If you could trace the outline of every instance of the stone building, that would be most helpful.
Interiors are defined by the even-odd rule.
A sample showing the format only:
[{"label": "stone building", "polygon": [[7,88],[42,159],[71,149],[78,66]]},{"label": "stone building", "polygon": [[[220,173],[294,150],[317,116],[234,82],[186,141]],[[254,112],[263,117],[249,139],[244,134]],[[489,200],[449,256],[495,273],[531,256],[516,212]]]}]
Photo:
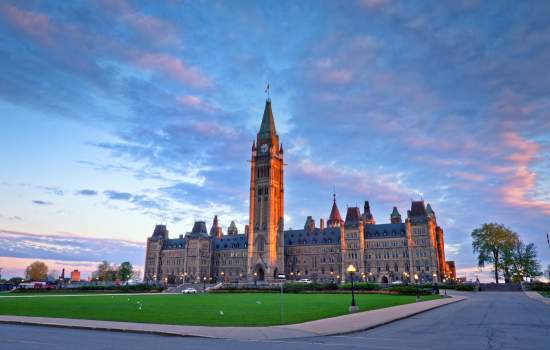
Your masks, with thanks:
[{"label": "stone building", "polygon": [[338,281],[349,278],[345,269],[350,265],[356,266],[356,279],[389,283],[395,281],[405,281],[438,282],[450,276],[454,262],[445,261],[443,230],[437,224],[436,215],[431,206],[423,201],[412,201],[404,222],[396,206],[390,214],[389,223],[377,224],[371,212],[369,202],[365,201],[362,214],[359,207],[348,207],[343,221],[334,195],[331,211],[325,227],[324,220],[320,219],[318,228],[313,217],[307,217],[303,229],[284,231],[284,174],[283,147],[276,132],[271,102],[267,99],[259,133],[252,145],[249,223],[242,234],[232,221],[224,235],[216,215],[208,232],[205,221],[196,221],[191,231],[174,239],[170,239],[165,225],[157,225],[147,243],[144,280],[148,282],[180,283],[185,282],[222,281],[226,282],[275,281],[279,274],[286,274],[288,280],[306,278],[318,281]]}]

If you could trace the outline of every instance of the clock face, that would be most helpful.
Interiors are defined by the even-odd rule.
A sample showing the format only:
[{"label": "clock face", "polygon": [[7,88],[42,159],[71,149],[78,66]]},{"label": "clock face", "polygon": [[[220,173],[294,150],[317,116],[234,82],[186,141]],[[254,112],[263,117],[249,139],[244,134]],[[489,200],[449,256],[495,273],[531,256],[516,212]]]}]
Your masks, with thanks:
[{"label": "clock face", "polygon": [[261,152],[263,153],[267,153],[268,149],[268,145],[266,144],[262,144],[261,147]]}]

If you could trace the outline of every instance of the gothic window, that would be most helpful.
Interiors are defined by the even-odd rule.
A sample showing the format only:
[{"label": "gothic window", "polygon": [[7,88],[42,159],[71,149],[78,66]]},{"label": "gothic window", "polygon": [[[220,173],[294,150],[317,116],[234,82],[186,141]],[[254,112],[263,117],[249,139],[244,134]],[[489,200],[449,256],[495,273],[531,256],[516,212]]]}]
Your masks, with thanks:
[{"label": "gothic window", "polygon": [[259,236],[257,239],[256,244],[256,248],[258,252],[264,252],[265,244],[265,240],[263,236]]},{"label": "gothic window", "polygon": [[396,262],[394,265],[394,271],[397,272],[398,272],[398,266]]}]

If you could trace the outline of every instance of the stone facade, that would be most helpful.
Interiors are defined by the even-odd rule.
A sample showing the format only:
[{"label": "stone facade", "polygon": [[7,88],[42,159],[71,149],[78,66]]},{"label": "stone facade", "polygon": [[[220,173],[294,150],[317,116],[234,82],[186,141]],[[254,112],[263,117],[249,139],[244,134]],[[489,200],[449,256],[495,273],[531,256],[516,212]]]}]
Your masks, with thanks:
[{"label": "stone facade", "polygon": [[437,225],[436,215],[431,206],[423,201],[412,201],[404,223],[397,208],[393,207],[388,224],[377,224],[370,210],[370,203],[366,201],[362,213],[359,207],[347,208],[345,221],[341,216],[334,196],[331,210],[326,227],[322,218],[317,228],[313,217],[307,217],[303,230],[284,230],[284,172],[283,147],[276,132],[271,103],[267,100],[260,130],[252,146],[250,190],[250,212],[249,221],[244,234],[239,234],[233,221],[224,236],[216,215],[209,232],[204,221],[196,221],[191,231],[174,239],[170,239],[165,225],[157,225],[152,235],[147,241],[144,280],[149,283],[216,282],[274,281],[280,273],[286,274],[288,280],[306,278],[322,282],[348,280],[346,269],[350,264],[356,267],[355,279],[389,283],[395,281],[439,282],[452,276],[454,263],[445,261],[443,229]]}]

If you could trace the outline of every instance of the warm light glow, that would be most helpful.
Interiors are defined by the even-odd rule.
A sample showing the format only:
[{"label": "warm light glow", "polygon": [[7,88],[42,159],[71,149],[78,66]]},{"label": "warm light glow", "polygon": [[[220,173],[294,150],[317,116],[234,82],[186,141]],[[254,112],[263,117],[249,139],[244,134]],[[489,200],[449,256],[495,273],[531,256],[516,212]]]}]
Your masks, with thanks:
[{"label": "warm light glow", "polygon": [[419,279],[418,274],[415,273],[414,275],[414,279],[417,280]]},{"label": "warm light glow", "polygon": [[350,273],[355,273],[356,271],[356,267],[352,264],[350,264],[347,268],[347,272]]}]

